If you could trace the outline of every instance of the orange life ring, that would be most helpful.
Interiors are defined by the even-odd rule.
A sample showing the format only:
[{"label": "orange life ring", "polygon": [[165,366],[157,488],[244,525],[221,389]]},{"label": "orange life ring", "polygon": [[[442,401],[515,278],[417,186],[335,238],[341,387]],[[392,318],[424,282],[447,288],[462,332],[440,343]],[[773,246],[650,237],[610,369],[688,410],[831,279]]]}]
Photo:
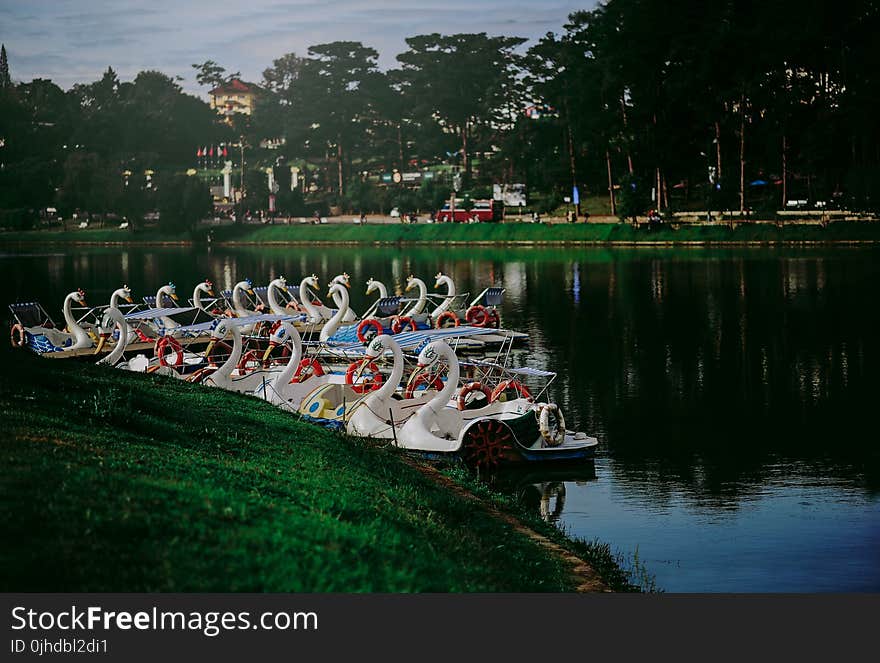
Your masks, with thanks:
[{"label": "orange life ring", "polygon": [[483,327],[487,326],[490,318],[487,308],[479,304],[477,304],[470,307],[467,311],[465,317],[468,324],[477,327]]},{"label": "orange life ring", "polygon": [[370,318],[361,321],[357,327],[356,334],[359,341],[366,344],[368,340],[364,333],[364,331],[369,327],[374,327],[377,331],[377,335],[381,335],[384,331],[382,325],[378,320]]},{"label": "orange life ring", "polygon": [[290,382],[291,383],[303,382],[310,376],[306,371],[307,369],[311,369],[311,376],[319,377],[325,374],[323,367],[317,359],[313,358],[304,358],[299,364]]},{"label": "orange life ring", "polygon": [[155,356],[158,358],[159,366],[170,366],[166,359],[166,351],[169,347],[175,354],[173,366],[178,367],[182,366],[184,362],[184,355],[183,348],[178,340],[170,336],[163,336],[157,340],[155,348]]},{"label": "orange life ring", "polygon": [[444,384],[441,378],[436,375],[432,377],[423,371],[413,380],[407,384],[404,394],[404,398],[409,399],[414,398],[415,392],[420,385],[424,384],[428,388],[433,388],[436,390],[442,390]]},{"label": "orange life ring", "polygon": [[517,391],[521,397],[530,400],[534,400],[528,388],[516,379],[502,381],[492,392],[491,397],[492,402],[497,401],[503,393],[509,389],[513,389]]},{"label": "orange life ring", "polygon": [[[23,347],[26,342],[26,334],[24,329],[22,325],[18,323],[12,325],[10,339],[11,337],[11,343],[13,347]],[[18,333],[18,339],[16,339],[16,333]]]},{"label": "orange life ring", "polygon": [[467,409],[467,396],[471,393],[478,391],[482,392],[486,399],[486,404],[493,402],[493,392],[486,386],[479,382],[471,382],[461,388],[457,400],[458,410],[463,411]]},{"label": "orange life ring", "polygon": [[409,325],[411,331],[417,331],[417,325],[414,319],[408,316],[395,316],[391,323],[391,331],[395,334],[401,333],[406,325]]},{"label": "orange life ring", "polygon": [[[452,311],[445,311],[439,315],[435,323],[435,328],[439,329],[449,327],[449,326],[456,327],[460,326],[460,320],[457,314]],[[447,325],[444,323],[448,320],[453,320],[453,325]]]},{"label": "orange life ring", "polygon": [[372,372],[372,376],[370,380],[358,384],[354,384],[354,375],[363,365],[364,361],[353,361],[346,370],[345,379],[346,384],[351,385],[353,390],[357,393],[362,394],[368,391],[376,390],[380,388],[383,382],[383,377],[379,370],[375,362],[369,362],[366,367]]}]

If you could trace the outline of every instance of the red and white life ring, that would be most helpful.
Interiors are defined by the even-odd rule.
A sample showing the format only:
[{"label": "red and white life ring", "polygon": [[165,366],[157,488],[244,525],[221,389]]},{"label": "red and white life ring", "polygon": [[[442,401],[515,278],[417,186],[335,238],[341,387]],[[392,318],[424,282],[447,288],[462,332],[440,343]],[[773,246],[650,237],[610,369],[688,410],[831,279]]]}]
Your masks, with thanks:
[{"label": "red and white life ring", "polygon": [[[160,366],[172,366],[179,367],[183,365],[184,361],[184,351],[179,341],[171,336],[163,336],[157,340],[154,353],[158,360]],[[166,352],[169,348],[175,355],[173,364],[168,363],[166,357]]]},{"label": "red and white life ring", "polygon": [[241,356],[236,368],[237,368],[239,375],[243,375],[260,367],[262,363],[260,356],[255,350],[250,350]]},{"label": "red and white life ring", "polygon": [[354,384],[354,377],[356,372],[360,372],[364,365],[364,361],[353,361],[346,370],[345,379],[346,384],[350,385],[355,392],[360,394],[379,389],[383,382],[383,377],[378,368],[375,362],[369,362],[366,366],[372,374],[370,378],[358,384]]},{"label": "red and white life ring", "polygon": [[477,304],[470,307],[467,311],[465,317],[468,324],[477,327],[487,327],[490,317],[487,307]]},{"label": "red and white life ring", "polygon": [[323,367],[317,359],[313,358],[306,358],[301,360],[290,382],[291,383],[297,383],[302,382],[312,376],[319,377],[325,374]]},{"label": "red and white life ring", "polygon": [[402,332],[405,326],[408,326],[412,332],[417,330],[417,325],[414,319],[408,316],[395,316],[391,323],[391,330],[394,334],[398,334]]},{"label": "red and white life ring", "polygon": [[467,398],[468,395],[475,392],[482,392],[485,397],[485,404],[488,404],[492,402],[492,391],[486,386],[479,382],[470,382],[459,390],[457,401],[458,410],[462,411],[466,410],[468,405]]},{"label": "red and white life ring", "polygon": [[492,402],[497,401],[506,391],[511,389],[517,391],[520,396],[528,400],[534,400],[528,388],[516,379],[502,381],[492,392]]},{"label": "red and white life ring", "polygon": [[[456,313],[452,311],[445,311],[438,316],[435,323],[435,328],[440,329],[450,327],[456,327],[460,326],[460,319]],[[453,324],[449,325],[445,323],[450,320],[451,320]]]},{"label": "red and white life ring", "polygon": [[373,327],[376,331],[377,335],[381,335],[384,331],[382,325],[378,320],[370,318],[361,321],[358,326],[356,332],[357,337],[360,342],[365,343],[369,340],[364,333],[369,327]]},{"label": "red and white life ring", "polygon": [[442,380],[438,375],[431,376],[425,372],[421,372],[412,380],[407,384],[404,393],[404,398],[409,399],[414,398],[415,392],[420,385],[426,385],[426,388],[432,388],[438,391],[442,389],[444,385]]}]

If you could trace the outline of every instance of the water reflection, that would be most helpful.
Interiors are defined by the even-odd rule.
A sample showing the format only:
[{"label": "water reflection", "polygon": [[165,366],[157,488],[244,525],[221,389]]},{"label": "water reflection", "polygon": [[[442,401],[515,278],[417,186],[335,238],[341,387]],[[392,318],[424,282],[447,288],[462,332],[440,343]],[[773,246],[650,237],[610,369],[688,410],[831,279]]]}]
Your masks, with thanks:
[{"label": "water reflection", "polygon": [[[531,334],[531,347],[511,358],[513,362],[561,372],[546,397],[561,404],[570,423],[601,438],[596,479],[582,486],[565,479],[544,478],[530,482],[531,501],[550,484],[549,514],[557,509],[560,480],[565,490],[560,520],[576,534],[631,546],[661,545],[655,559],[689,559],[671,535],[692,529],[693,553],[698,559],[701,534],[712,532],[718,518],[763,554],[764,584],[773,588],[773,538],[766,535],[767,522],[786,523],[834,518],[852,525],[843,533],[855,558],[874,560],[861,566],[862,581],[880,590],[880,561],[867,544],[880,540],[880,454],[874,420],[876,376],[880,375],[879,310],[876,284],[880,281],[880,252],[875,249],[789,251],[460,249],[411,247],[400,250],[306,247],[231,250],[216,247],[210,252],[187,250],[96,250],[0,257],[0,271],[9,301],[39,299],[57,319],[63,295],[84,286],[91,301],[106,302],[114,289],[127,282],[139,298],[171,279],[187,294],[194,283],[208,278],[228,289],[244,276],[261,285],[279,273],[295,284],[306,274],[318,273],[322,287],[343,270],[352,275],[352,308],[362,312],[372,301],[362,286],[371,276],[399,292],[411,272],[431,285],[438,270],[452,275],[460,291],[476,294],[489,284],[505,287],[503,323]],[[778,553],[813,560],[831,579],[849,572],[831,556],[820,554],[830,529],[804,526],[800,552],[780,547]],[[667,587],[737,587],[720,581],[724,564],[717,560],[697,581],[684,563],[660,585]],[[811,497],[799,500],[791,497],[805,490]]]},{"label": "water reflection", "polygon": [[509,469],[492,475],[488,482],[496,489],[506,494],[512,495],[517,501],[528,509],[536,513],[546,522],[556,523],[563,517],[567,492],[566,483],[572,483],[575,487],[584,486],[589,482],[597,479],[594,463],[591,461],[583,464],[562,467],[524,468]]}]

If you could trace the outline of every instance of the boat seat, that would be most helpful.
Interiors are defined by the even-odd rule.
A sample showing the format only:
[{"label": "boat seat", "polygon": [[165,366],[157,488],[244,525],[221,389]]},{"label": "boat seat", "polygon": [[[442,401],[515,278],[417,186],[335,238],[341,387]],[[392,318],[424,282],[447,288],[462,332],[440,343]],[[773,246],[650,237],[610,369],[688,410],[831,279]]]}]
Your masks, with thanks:
[{"label": "boat seat", "polygon": [[8,308],[16,321],[25,327],[56,327],[41,305],[37,302],[26,302],[10,304]]},{"label": "boat seat", "polygon": [[390,317],[399,313],[401,305],[401,296],[390,296],[388,297],[379,299],[377,304],[376,313],[376,317]]}]

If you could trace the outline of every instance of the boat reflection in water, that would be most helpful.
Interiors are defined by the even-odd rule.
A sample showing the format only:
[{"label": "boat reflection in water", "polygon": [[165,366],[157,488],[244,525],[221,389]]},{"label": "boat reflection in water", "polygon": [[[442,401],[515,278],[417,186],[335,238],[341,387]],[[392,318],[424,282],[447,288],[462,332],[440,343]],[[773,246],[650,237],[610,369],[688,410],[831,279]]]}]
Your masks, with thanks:
[{"label": "boat reflection in water", "polygon": [[530,511],[537,512],[545,522],[554,523],[560,519],[564,510],[566,495],[566,483],[573,483],[580,486],[597,479],[594,461],[590,460],[576,465],[569,464],[557,467],[519,468],[506,469],[493,474],[489,479],[490,485],[498,491],[511,496]]}]

